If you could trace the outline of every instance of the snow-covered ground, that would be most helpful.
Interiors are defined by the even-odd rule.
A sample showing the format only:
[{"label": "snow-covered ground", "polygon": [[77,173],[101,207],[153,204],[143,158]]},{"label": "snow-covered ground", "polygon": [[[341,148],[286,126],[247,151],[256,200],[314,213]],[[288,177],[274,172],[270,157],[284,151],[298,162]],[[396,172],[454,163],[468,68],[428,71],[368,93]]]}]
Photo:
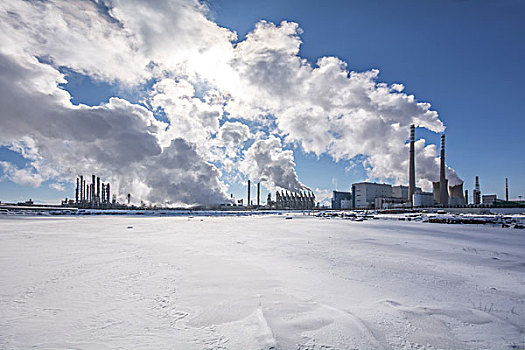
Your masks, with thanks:
[{"label": "snow-covered ground", "polygon": [[0,348],[81,349],[271,349],[466,348],[524,348],[525,342],[525,230],[476,225],[449,225],[381,220],[357,222],[348,220],[298,216],[288,221],[283,215],[236,217],[132,217],[128,216],[66,217],[0,217]]}]

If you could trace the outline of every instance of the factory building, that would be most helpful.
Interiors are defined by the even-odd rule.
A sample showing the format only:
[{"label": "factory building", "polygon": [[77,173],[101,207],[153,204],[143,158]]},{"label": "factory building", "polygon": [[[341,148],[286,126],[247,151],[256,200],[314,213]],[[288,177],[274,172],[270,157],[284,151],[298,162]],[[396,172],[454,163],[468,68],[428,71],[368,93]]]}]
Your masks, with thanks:
[{"label": "factory building", "polygon": [[[409,187],[400,185],[396,186],[393,186],[392,188],[392,192],[391,196],[394,198],[397,198],[405,200],[405,201],[409,201]],[[415,191],[413,191],[414,194],[417,190],[418,189],[414,187]]]},{"label": "factory building", "polygon": [[419,208],[432,207],[434,206],[434,196],[432,192],[428,192],[416,191],[413,196],[413,207]]},{"label": "factory building", "polygon": [[349,192],[333,191],[332,204],[332,209],[351,209],[352,207],[352,194]]},{"label": "factory building", "polygon": [[398,208],[402,208],[406,206],[407,200],[405,199],[393,197],[379,197],[374,199],[374,208],[377,209],[385,209]]},{"label": "factory building", "polygon": [[495,195],[483,195],[482,197],[482,201],[483,205],[491,206],[495,205],[494,204],[497,200],[497,195],[493,194]]},{"label": "factory building", "polygon": [[352,207],[358,209],[368,209],[375,208],[375,202],[376,198],[392,198],[392,186],[388,184],[384,184],[365,182],[352,184]]},{"label": "factory building", "polygon": [[313,209],[315,206],[315,196],[311,191],[305,192],[301,191],[297,192],[281,191],[282,192],[276,191],[276,202],[275,200],[276,209]]}]

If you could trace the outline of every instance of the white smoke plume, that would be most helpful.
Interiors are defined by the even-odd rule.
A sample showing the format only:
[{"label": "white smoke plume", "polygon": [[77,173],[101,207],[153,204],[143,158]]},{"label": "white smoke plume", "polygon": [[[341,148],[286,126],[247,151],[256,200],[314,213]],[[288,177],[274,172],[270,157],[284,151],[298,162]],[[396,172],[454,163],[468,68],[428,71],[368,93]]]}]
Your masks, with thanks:
[{"label": "white smoke plume", "polygon": [[[348,70],[346,63],[335,57],[322,57],[313,65],[299,56],[301,29],[297,23],[283,22],[278,25],[261,20],[245,39],[235,43],[236,33],[219,26],[208,18],[206,7],[196,0],[116,0],[110,1],[50,0],[46,1],[9,1],[0,4],[0,113],[0,143],[21,154],[29,163],[23,170],[3,161],[4,177],[35,187],[48,179],[57,182],[72,181],[77,174],[96,174],[113,183],[122,199],[129,191],[136,200],[165,204],[217,203],[226,200],[227,185],[221,180],[231,172],[265,183],[268,188],[280,187],[293,191],[304,189],[296,174],[293,151],[283,149],[285,144],[293,144],[318,155],[329,154],[337,161],[348,161],[357,156],[365,156],[369,177],[406,183],[408,125],[413,124],[440,133],[445,128],[428,103],[420,103],[411,95],[404,94],[402,84],[388,85],[378,82],[378,70],[355,72]],[[67,82],[67,77],[60,72],[62,68],[136,92],[145,91],[141,105],[116,97],[98,106],[72,105],[70,94],[59,85]],[[426,185],[438,175],[436,147],[419,140],[416,146],[419,184]],[[155,113],[163,113],[165,121],[156,120]],[[448,168],[452,184],[455,172]]]},{"label": "white smoke plume", "polygon": [[272,135],[269,139],[255,141],[245,152],[245,158],[240,167],[242,171],[246,174],[253,180],[262,182],[268,187],[272,189],[276,186],[295,192],[305,189],[308,189],[300,182],[294,169],[295,167],[293,152],[289,150],[283,150],[280,139]]}]

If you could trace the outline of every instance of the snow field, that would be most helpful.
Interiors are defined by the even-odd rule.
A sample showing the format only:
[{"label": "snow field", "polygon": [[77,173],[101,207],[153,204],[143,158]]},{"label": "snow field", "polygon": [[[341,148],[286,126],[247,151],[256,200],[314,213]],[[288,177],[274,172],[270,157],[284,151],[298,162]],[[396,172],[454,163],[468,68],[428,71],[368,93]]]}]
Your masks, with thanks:
[{"label": "snow field", "polygon": [[8,217],[0,218],[0,349],[23,349],[34,347],[41,349],[337,349],[398,348],[413,349],[460,348],[491,349],[520,348],[525,346],[525,231],[473,225],[445,225],[409,222],[381,221],[354,222],[346,220],[296,216],[291,220],[271,215],[243,217]]}]

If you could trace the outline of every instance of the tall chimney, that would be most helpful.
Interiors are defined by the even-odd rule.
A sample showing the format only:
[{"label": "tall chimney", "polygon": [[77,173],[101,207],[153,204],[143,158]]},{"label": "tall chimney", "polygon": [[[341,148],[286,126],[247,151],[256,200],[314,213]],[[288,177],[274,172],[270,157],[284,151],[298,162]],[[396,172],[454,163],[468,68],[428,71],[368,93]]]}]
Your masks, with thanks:
[{"label": "tall chimney", "polygon": [[90,199],[92,204],[94,203],[95,195],[95,189],[96,179],[95,175],[92,175],[91,193],[91,195]]},{"label": "tall chimney", "polygon": [[415,191],[415,152],[414,148],[415,138],[415,127],[413,123],[410,127],[410,141],[409,164],[409,184],[408,197],[410,205],[413,206],[413,195]]},{"label": "tall chimney", "polygon": [[83,177],[81,174],[80,179],[80,201],[83,201],[84,193],[84,184]]},{"label": "tall chimney", "polygon": [[479,182],[479,176],[476,176],[475,179],[475,187],[473,193],[473,203],[476,205],[480,205],[481,203],[481,194]]},{"label": "tall chimney", "polygon": [[448,186],[445,171],[445,136],[443,133],[441,136],[441,156],[440,161],[441,159],[440,174],[440,201],[444,208],[448,205],[448,190],[447,192]]},{"label": "tall chimney", "polygon": [[509,197],[508,184],[508,178],[506,178],[506,201],[509,201]]},{"label": "tall chimney", "polygon": [[260,182],[258,182],[257,185],[257,206],[260,206]]},{"label": "tall chimney", "polygon": [[468,191],[466,188],[465,193],[465,205],[469,206],[467,205],[469,204],[468,197]]},{"label": "tall chimney", "polygon": [[107,203],[110,203],[110,183],[107,183],[106,188],[107,193],[106,196]]},{"label": "tall chimney", "polygon": [[79,179],[77,176],[76,181],[75,198],[75,203],[78,204],[79,200]]},{"label": "tall chimney", "polygon": [[248,186],[247,201],[247,206],[250,206],[250,196],[251,182],[252,181],[248,180]]},{"label": "tall chimney", "polygon": [[100,203],[101,199],[100,198],[100,177],[98,177],[96,178],[97,182],[96,197],[96,202],[99,203]]},{"label": "tall chimney", "polygon": [[131,195],[129,192],[127,195],[127,201],[128,205],[130,205]]}]

